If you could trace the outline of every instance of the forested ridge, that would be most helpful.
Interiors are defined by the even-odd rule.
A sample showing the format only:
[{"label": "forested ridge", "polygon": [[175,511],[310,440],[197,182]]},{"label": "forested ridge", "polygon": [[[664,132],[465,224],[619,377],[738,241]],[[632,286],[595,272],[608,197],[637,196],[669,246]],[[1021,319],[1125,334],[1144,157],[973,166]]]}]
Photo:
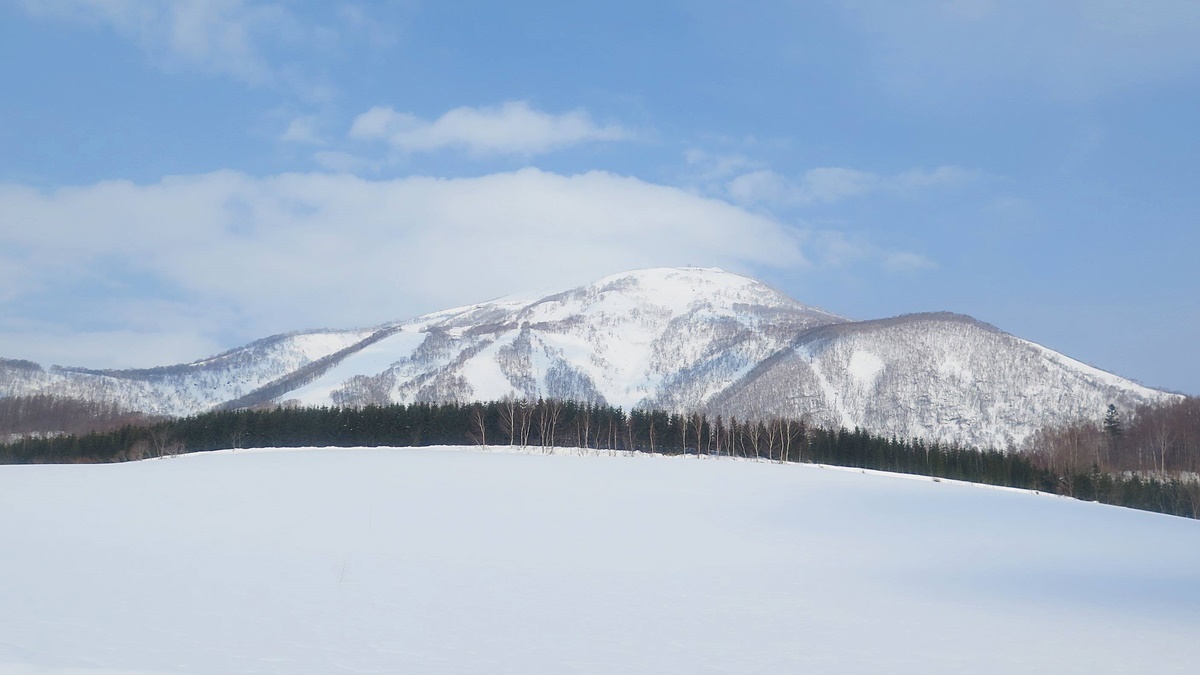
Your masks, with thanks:
[{"label": "forested ridge", "polygon": [[997,451],[876,436],[857,429],[825,429],[789,419],[747,421],[695,414],[689,415],[551,400],[506,400],[487,403],[304,408],[294,407],[213,412],[148,424],[129,424],[107,431],[43,438],[27,437],[0,447],[0,463],[70,463],[115,462],[232,448],[468,445],[563,446],[652,453],[727,456],[786,462],[803,462],[897,472],[1064,494],[1082,499],[1195,518],[1200,516],[1200,482],[1186,477],[1102,470],[1099,463],[1062,464],[1051,455]]}]

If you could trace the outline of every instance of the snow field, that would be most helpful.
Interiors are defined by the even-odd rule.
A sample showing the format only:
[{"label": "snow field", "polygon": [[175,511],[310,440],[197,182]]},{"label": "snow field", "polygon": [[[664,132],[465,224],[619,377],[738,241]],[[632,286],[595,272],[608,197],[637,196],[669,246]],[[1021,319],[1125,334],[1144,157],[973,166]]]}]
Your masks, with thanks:
[{"label": "snow field", "polygon": [[429,448],[210,453],[119,465],[0,466],[0,674],[199,673],[1030,673],[1191,673],[1200,654],[1200,522],[1046,496],[803,465],[564,452],[548,455]]}]

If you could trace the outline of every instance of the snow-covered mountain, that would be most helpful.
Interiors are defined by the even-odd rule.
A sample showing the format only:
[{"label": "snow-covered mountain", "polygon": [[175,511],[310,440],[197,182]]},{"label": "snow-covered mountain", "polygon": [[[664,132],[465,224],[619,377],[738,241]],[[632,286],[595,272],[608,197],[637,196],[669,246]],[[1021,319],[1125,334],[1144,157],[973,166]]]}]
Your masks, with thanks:
[{"label": "snow-covered mountain", "polygon": [[713,269],[663,268],[616,274],[585,286],[538,298],[510,297],[365,330],[305,332],[273,337],[191,364],[144,370],[106,371],[60,368],[45,370],[33,363],[0,360],[0,397],[44,393],[117,402],[130,410],[180,416],[215,408],[286,402],[314,405],[493,400],[507,396],[564,398],[623,406],[694,410],[741,417],[795,416],[830,425],[859,426],[874,432],[1003,447],[1020,441],[1043,425],[1101,416],[1110,402],[1124,409],[1171,396],[1096,369],[962,315],[928,314],[855,322],[800,303],[753,279]]},{"label": "snow-covered mountain", "polygon": [[506,299],[426,316],[397,326],[394,333],[349,357],[319,379],[287,396],[306,404],[335,403],[357,405],[395,401],[494,400],[510,394],[520,397],[555,397],[607,403],[628,408],[641,405],[691,410],[733,385],[761,361],[785,346],[801,331],[846,320],[800,303],[754,280],[714,269],[651,269],[611,276],[586,286],[532,300]]},{"label": "snow-covered mountain", "polygon": [[1042,426],[1066,424],[1081,419],[1100,419],[1110,402],[1123,410],[1173,397],[1087,365],[961,314],[933,313],[825,326],[800,333],[792,344],[760,363],[749,375],[708,402],[707,409],[753,417],[787,416],[805,418],[824,426],[860,427],[887,436],[928,438],[1001,448],[1017,445]]},{"label": "snow-covered mountain", "polygon": [[19,396],[43,393],[86,400],[113,401],[128,410],[157,415],[187,415],[215,408],[273,386],[287,388],[287,382],[302,382],[307,373],[316,372],[368,343],[380,333],[380,329],[367,330],[302,332],[266,338],[218,355],[188,364],[145,369],[111,370],[53,367],[47,370],[32,362],[0,359],[0,396]]}]

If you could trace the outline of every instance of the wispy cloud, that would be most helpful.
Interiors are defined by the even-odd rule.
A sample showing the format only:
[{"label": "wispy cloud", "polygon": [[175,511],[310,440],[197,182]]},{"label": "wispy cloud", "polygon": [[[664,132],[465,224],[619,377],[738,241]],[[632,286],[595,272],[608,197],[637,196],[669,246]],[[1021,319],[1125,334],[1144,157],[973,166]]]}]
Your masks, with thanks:
[{"label": "wispy cloud", "polygon": [[763,167],[762,163],[739,153],[715,153],[699,148],[690,148],[685,153],[684,157],[689,169],[689,178],[704,183],[723,180],[739,173],[759,169]]},{"label": "wispy cloud", "polygon": [[618,125],[597,125],[585,111],[579,110],[556,114],[539,111],[523,101],[510,101],[497,106],[485,107],[461,107],[450,110],[434,120],[427,120],[383,106],[374,107],[355,119],[349,133],[350,139],[366,141],[382,141],[401,152],[427,152],[445,149],[456,149],[479,155],[496,154],[538,154],[588,142],[627,140],[633,136],[632,132]]},{"label": "wispy cloud", "polygon": [[923,255],[911,252],[891,252],[884,255],[884,265],[887,270],[898,273],[912,273],[924,270],[936,269],[938,266],[935,262]]},{"label": "wispy cloud", "polygon": [[324,145],[325,141],[321,136],[317,116],[301,116],[291,120],[279,139],[284,142],[314,145]]},{"label": "wispy cloud", "polygon": [[78,22],[108,28],[142,48],[157,66],[169,71],[193,71],[228,76],[252,85],[271,85],[295,91],[310,99],[325,99],[331,95],[329,87],[306,75],[294,66],[278,63],[272,56],[279,49],[305,50],[315,46],[328,46],[337,43],[340,29],[355,30],[348,20],[336,25],[324,25],[300,18],[286,3],[248,0],[17,0],[31,16]]},{"label": "wispy cloud", "polygon": [[892,175],[884,175],[842,167],[824,167],[811,169],[796,178],[787,177],[768,169],[757,170],[734,177],[725,184],[724,188],[730,198],[739,203],[781,206],[805,206],[833,203],[871,193],[884,193],[906,197],[920,191],[938,187],[959,185],[974,179],[976,172],[952,166],[942,166],[930,171],[915,169]]},{"label": "wispy cloud", "polygon": [[910,251],[898,251],[885,248],[872,241],[865,235],[835,230],[813,230],[806,233],[803,241],[806,253],[813,262],[813,268],[819,271],[856,268],[879,269],[895,275],[908,275],[939,268],[938,264],[927,256]]}]

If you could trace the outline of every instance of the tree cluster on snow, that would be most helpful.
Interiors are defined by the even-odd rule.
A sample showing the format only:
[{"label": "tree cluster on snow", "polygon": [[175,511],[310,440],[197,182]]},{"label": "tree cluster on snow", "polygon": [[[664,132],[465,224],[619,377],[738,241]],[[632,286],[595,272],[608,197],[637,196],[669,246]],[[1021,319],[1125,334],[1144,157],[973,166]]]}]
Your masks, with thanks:
[{"label": "tree cluster on snow", "polygon": [[1026,442],[1026,450],[1037,457],[1042,463],[1067,473],[1077,473],[1094,468],[1102,473],[1130,473],[1161,476],[1182,475],[1200,480],[1200,399],[1187,397],[1156,404],[1143,404],[1124,412],[1115,404],[1109,404],[1100,423],[1091,417],[1056,425],[1049,425],[1036,433]]}]

